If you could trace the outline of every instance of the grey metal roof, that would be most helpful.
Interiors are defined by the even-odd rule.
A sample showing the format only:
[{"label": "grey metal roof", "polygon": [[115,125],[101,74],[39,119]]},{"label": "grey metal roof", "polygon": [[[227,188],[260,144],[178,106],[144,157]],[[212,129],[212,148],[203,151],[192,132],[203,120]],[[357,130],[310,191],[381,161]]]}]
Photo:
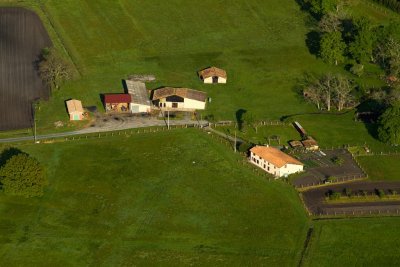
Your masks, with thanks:
[{"label": "grey metal roof", "polygon": [[150,101],[148,93],[146,88],[145,83],[139,81],[125,80],[128,92],[131,96],[132,99],[131,102],[137,104],[146,105],[150,106]]}]

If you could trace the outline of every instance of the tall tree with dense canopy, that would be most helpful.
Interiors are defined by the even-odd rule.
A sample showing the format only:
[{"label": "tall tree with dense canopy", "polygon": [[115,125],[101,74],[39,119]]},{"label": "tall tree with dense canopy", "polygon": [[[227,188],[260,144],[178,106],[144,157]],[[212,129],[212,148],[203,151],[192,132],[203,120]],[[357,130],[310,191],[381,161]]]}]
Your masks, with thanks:
[{"label": "tall tree with dense canopy", "polygon": [[43,191],[44,187],[47,183],[45,176],[45,172],[43,168],[37,160],[24,153],[20,153],[20,154],[12,156],[0,169],[0,182],[3,190],[5,194],[12,195],[16,195],[20,196],[29,197],[39,196],[43,195]]},{"label": "tall tree with dense canopy", "polygon": [[346,46],[346,44],[344,43],[340,32],[331,32],[323,34],[320,44],[320,56],[325,62],[336,65],[344,60],[344,53]]},{"label": "tall tree with dense canopy", "polygon": [[400,102],[396,102],[386,109],[386,111],[380,116],[379,121],[378,136],[380,140],[386,143],[393,144],[400,144]]},{"label": "tall tree with dense canopy", "polygon": [[375,36],[371,22],[367,19],[363,17],[354,21],[354,36],[352,41],[349,46],[349,50],[352,57],[359,62],[367,62],[372,60],[374,45],[376,40]]}]

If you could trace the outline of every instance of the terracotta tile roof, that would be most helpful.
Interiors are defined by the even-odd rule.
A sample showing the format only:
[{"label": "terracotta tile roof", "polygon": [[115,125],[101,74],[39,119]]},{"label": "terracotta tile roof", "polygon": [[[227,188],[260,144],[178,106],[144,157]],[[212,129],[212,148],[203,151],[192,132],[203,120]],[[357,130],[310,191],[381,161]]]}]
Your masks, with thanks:
[{"label": "terracotta tile roof", "polygon": [[107,103],[130,103],[131,101],[131,96],[128,94],[105,94],[104,97],[104,102]]},{"label": "terracotta tile roof", "polygon": [[278,149],[272,147],[264,146],[256,146],[249,150],[256,155],[257,155],[277,167],[280,168],[287,164],[303,165],[303,163],[281,151]]},{"label": "terracotta tile roof", "polygon": [[217,68],[218,67],[211,67],[202,70],[198,72],[199,76],[202,76],[203,78],[203,79],[216,76],[218,77],[227,78],[227,74],[225,70]]},{"label": "terracotta tile roof", "polygon": [[153,89],[153,93],[152,100],[156,100],[170,96],[176,95],[181,97],[195,100],[203,102],[205,102],[207,96],[205,92],[195,90],[186,88],[181,88],[166,87],[154,90]]},{"label": "terracotta tile roof", "polygon": [[67,109],[68,109],[68,113],[78,112],[82,112],[83,114],[83,109],[81,101],[73,99],[66,101]]}]

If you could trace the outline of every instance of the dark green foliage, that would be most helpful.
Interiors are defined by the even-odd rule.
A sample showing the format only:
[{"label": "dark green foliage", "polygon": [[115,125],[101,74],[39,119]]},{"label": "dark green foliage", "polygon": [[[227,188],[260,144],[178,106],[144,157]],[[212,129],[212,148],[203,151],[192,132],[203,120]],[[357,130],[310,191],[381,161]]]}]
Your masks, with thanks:
[{"label": "dark green foliage", "polygon": [[238,147],[238,151],[244,153],[245,153],[249,152],[250,148],[254,145],[253,144],[245,142],[241,143]]},{"label": "dark green foliage", "polygon": [[383,198],[385,195],[385,191],[381,189],[375,189],[376,193],[377,194],[379,198]]},{"label": "dark green foliage", "polygon": [[359,19],[354,20],[354,26],[353,41],[350,43],[349,50],[353,58],[359,62],[367,62],[371,60],[374,46],[375,42],[375,36],[371,22],[367,19],[363,17]]},{"label": "dark green foliage", "polygon": [[20,196],[29,197],[39,196],[43,195],[43,187],[47,184],[45,176],[45,173],[43,168],[37,160],[24,153],[20,153],[13,156],[1,167],[0,172],[0,180],[4,193],[8,195],[16,195]]},{"label": "dark green foliage", "polygon": [[320,56],[325,62],[336,65],[344,60],[344,52],[346,47],[345,43],[344,43],[340,32],[331,32],[323,34],[321,39],[320,46]]},{"label": "dark green foliage", "polygon": [[393,104],[381,115],[379,119],[378,136],[381,141],[386,143],[393,144],[400,144],[400,103],[398,102]]},{"label": "dark green foliage", "polygon": [[330,200],[335,200],[340,199],[341,195],[341,193],[337,192],[332,192],[334,191],[330,192],[329,197]]},{"label": "dark green foliage", "polygon": [[363,75],[364,71],[364,65],[360,64],[355,64],[351,66],[350,71],[353,74],[359,77]]},{"label": "dark green foliage", "polygon": [[331,160],[334,164],[338,165],[342,165],[344,163],[344,159],[341,157],[336,156],[331,159]]},{"label": "dark green foliage", "polygon": [[339,0],[305,0],[304,3],[306,3],[311,13],[318,17],[321,17],[326,14],[337,9],[337,6],[339,2]]}]

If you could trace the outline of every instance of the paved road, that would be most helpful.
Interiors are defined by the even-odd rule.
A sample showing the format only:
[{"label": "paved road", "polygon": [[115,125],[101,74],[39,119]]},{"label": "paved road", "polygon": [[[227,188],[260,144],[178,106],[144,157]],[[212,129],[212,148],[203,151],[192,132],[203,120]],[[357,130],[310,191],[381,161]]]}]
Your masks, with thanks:
[{"label": "paved road", "polygon": [[[107,116],[100,118],[90,126],[90,127],[75,131],[58,133],[42,135],[37,135],[37,140],[49,139],[53,138],[64,137],[93,133],[106,132],[120,130],[149,127],[160,126],[167,126],[166,120],[149,117],[148,118],[128,116]],[[181,125],[189,125],[193,124],[200,125],[206,125],[209,123],[206,121],[200,121],[188,119],[184,119],[180,120],[170,120],[170,126]],[[0,139],[0,143],[9,143],[25,141],[33,141],[35,137],[31,136],[24,136],[26,137],[21,137]]]},{"label": "paved road", "polygon": [[325,197],[329,190],[336,192],[343,192],[344,188],[350,189],[355,193],[362,191],[368,192],[368,194],[373,194],[376,188],[384,190],[386,194],[390,194],[390,190],[394,190],[400,193],[400,182],[380,182],[362,181],[358,182],[329,186],[313,189],[303,192],[303,199],[308,209],[312,214],[317,215],[323,214],[334,215],[344,214],[353,215],[353,211],[355,215],[361,214],[366,215],[364,214],[396,213],[400,212],[400,201],[369,202],[349,203],[340,203],[334,204],[325,202]]}]

